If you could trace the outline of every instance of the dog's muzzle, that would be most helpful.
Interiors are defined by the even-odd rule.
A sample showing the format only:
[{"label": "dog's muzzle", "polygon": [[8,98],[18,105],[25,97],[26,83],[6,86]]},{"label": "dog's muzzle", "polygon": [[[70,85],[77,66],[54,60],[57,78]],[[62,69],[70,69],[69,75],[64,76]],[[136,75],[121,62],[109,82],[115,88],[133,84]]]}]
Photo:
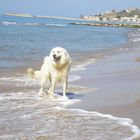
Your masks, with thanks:
[{"label": "dog's muzzle", "polygon": [[54,53],[53,57],[55,62],[59,61],[61,57],[60,56],[56,56]]}]

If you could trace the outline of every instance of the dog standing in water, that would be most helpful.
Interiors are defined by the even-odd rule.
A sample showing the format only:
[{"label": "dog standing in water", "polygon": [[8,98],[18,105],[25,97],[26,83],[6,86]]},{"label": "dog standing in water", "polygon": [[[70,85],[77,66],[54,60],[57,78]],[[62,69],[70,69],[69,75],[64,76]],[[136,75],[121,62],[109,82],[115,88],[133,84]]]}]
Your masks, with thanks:
[{"label": "dog standing in water", "polygon": [[66,49],[60,47],[56,47],[51,50],[50,55],[45,57],[44,60],[44,62],[40,70],[38,71],[34,71],[33,69],[29,68],[28,71],[28,75],[33,78],[38,79],[40,80],[41,88],[39,92],[40,97],[41,96],[45,96],[46,95],[44,91],[43,92],[44,86],[47,80],[51,81],[50,82],[50,86],[48,90],[48,94],[55,96],[54,95],[54,91],[56,83],[56,82],[61,81],[63,84],[63,98],[67,98],[66,93],[67,86],[68,80],[68,75],[70,68],[71,64],[71,60],[70,56],[66,50]]}]

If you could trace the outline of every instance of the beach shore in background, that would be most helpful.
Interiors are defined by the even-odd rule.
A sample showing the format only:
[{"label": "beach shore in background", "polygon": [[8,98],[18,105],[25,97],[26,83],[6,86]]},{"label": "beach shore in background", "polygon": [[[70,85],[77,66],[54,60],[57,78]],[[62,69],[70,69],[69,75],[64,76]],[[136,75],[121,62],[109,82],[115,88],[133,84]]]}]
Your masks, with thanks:
[{"label": "beach shore in background", "polygon": [[[132,50],[134,51],[124,51],[124,53],[106,57],[93,64],[88,65],[85,70],[78,72],[78,75],[81,75],[82,78],[77,81],[74,81],[73,84],[78,85],[86,86],[87,87],[93,89],[93,91],[89,93],[82,94],[82,102],[79,103],[74,105],[74,107],[79,108],[81,108],[90,111],[95,111],[100,112],[106,114],[111,114],[118,117],[129,118],[133,119],[135,125],[137,125],[140,129],[140,74],[140,64],[139,60],[140,54],[140,48],[136,48]],[[77,74],[77,71],[72,73]]]}]

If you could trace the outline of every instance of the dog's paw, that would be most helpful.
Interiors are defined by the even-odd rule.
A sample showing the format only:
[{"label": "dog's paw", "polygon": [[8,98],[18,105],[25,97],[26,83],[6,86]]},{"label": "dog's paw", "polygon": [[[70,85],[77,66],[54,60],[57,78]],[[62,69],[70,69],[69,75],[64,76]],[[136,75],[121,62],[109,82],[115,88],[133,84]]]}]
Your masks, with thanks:
[{"label": "dog's paw", "polygon": [[68,100],[69,98],[65,95],[63,95],[62,98],[64,100]]},{"label": "dog's paw", "polygon": [[51,96],[55,96],[55,93],[48,90],[48,95]]},{"label": "dog's paw", "polygon": [[42,97],[47,97],[46,93],[42,91],[43,92],[39,92],[39,96]]},{"label": "dog's paw", "polygon": [[48,94],[49,98],[54,99],[58,99],[59,98],[56,94],[52,93],[50,93]]}]

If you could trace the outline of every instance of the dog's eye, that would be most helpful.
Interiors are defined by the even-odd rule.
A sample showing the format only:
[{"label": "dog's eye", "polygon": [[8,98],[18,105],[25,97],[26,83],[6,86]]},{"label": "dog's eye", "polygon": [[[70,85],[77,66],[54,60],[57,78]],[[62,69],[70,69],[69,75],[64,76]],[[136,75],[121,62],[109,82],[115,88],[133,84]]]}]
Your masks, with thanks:
[{"label": "dog's eye", "polygon": [[61,53],[61,51],[57,51],[57,53]]}]

